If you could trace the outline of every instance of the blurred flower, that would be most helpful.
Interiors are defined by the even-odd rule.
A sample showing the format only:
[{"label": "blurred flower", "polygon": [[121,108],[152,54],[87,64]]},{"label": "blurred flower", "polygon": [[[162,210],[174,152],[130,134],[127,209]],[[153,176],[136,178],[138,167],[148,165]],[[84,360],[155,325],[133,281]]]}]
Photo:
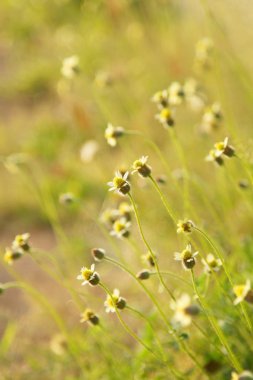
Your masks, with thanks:
[{"label": "blurred flower", "polygon": [[103,88],[109,86],[113,84],[113,79],[111,75],[108,72],[104,71],[98,71],[95,77],[95,83],[98,87]]},{"label": "blurred flower", "polygon": [[111,225],[112,224],[118,219],[119,215],[119,211],[116,209],[108,208],[102,212],[100,219],[102,222],[110,227]]},{"label": "blurred flower", "polygon": [[24,251],[22,250],[17,250],[15,251],[11,249],[7,248],[6,249],[4,256],[4,260],[7,264],[12,265],[14,261],[20,258],[24,255]]},{"label": "blurred flower", "polygon": [[99,145],[96,140],[87,140],[82,146],[80,152],[80,157],[82,162],[87,163],[91,162],[94,158],[99,149]]},{"label": "blurred flower", "polygon": [[174,125],[174,121],[172,117],[172,113],[170,109],[166,107],[161,110],[160,113],[155,116],[155,117],[165,128],[170,127],[172,127]]},{"label": "blurred flower", "polygon": [[173,106],[181,105],[184,99],[184,89],[182,85],[178,82],[174,82],[169,86],[168,91],[169,104]]},{"label": "blurred flower", "polygon": [[122,136],[123,136],[124,132],[124,128],[119,126],[115,127],[110,123],[108,123],[108,125],[105,131],[105,133],[104,135],[107,142],[110,146],[115,147],[117,144],[117,139]]},{"label": "blurred flower", "polygon": [[126,300],[120,296],[120,293],[118,289],[114,289],[114,290],[111,296],[109,294],[104,304],[106,309],[106,311],[107,313],[116,311],[116,309],[120,309],[121,310],[125,308],[126,306]]},{"label": "blurred flower", "polygon": [[179,298],[175,301],[171,301],[170,306],[174,313],[172,320],[172,324],[176,327],[180,326],[181,327],[186,327],[190,325],[192,321],[192,317],[193,317],[199,314],[199,307],[196,305],[192,304],[191,298],[188,294],[184,293],[183,293],[180,298]]},{"label": "blurred flower", "polygon": [[133,210],[133,206],[126,202],[121,202],[118,207],[118,212],[120,216],[124,216],[126,219],[126,220],[130,221],[131,219],[131,213]]},{"label": "blurred flower", "polygon": [[206,37],[201,39],[197,42],[196,47],[195,59],[197,64],[200,65],[205,68],[209,68],[210,66],[210,59],[211,53],[213,49],[213,42],[210,38]]},{"label": "blurred flower", "polygon": [[253,373],[249,371],[244,371],[240,374],[238,374],[234,372],[232,372],[231,376],[231,380],[249,380],[253,379]]},{"label": "blurred flower", "polygon": [[181,252],[182,253],[176,252],[174,255],[175,260],[180,261],[181,261],[184,269],[187,270],[191,269],[195,266],[196,262],[196,260],[195,258],[198,254],[198,252],[192,252],[192,248],[191,244],[189,244],[185,247],[187,248]]},{"label": "blurred flower", "polygon": [[28,162],[30,158],[29,155],[28,155],[24,153],[14,153],[6,157],[2,158],[5,168],[10,172],[14,174],[18,173],[20,169],[20,167]]},{"label": "blurred flower", "polygon": [[151,267],[154,267],[155,265],[154,257],[155,259],[156,257],[155,253],[154,255],[153,253],[153,257],[150,252],[146,253],[148,254],[142,255],[142,259],[144,263],[148,263]]},{"label": "blurred flower", "polygon": [[108,184],[110,187],[109,191],[115,191],[121,194],[121,195],[125,195],[130,192],[130,185],[128,181],[127,183],[128,175],[130,173],[126,172],[124,175],[122,174],[118,171],[115,172],[115,177],[114,177],[112,182],[108,182]]},{"label": "blurred flower", "polygon": [[222,120],[222,116],[221,107],[219,103],[214,103],[208,108],[207,108],[202,117],[202,119],[200,127],[200,131],[208,134],[215,130],[219,128]]},{"label": "blurred flower", "polygon": [[64,204],[70,204],[74,202],[75,200],[75,195],[73,193],[69,192],[65,193],[60,194],[59,199],[59,203]]},{"label": "blurred flower", "polygon": [[70,79],[74,77],[79,71],[79,58],[77,55],[73,55],[73,56],[68,57],[63,60],[61,71],[62,74],[65,78]]},{"label": "blurred flower", "polygon": [[225,156],[230,157],[234,156],[235,152],[235,150],[232,146],[228,144],[228,137],[227,137],[224,139],[225,140],[214,144],[214,146],[217,156],[220,156],[224,154]]},{"label": "blurred flower", "polygon": [[143,177],[147,177],[150,176],[151,172],[151,168],[150,166],[146,164],[148,159],[148,156],[142,156],[141,158],[135,161],[134,160],[133,166],[132,166],[134,170],[132,172],[133,175],[136,171],[137,172]]},{"label": "blurred flower", "polygon": [[200,87],[198,83],[195,79],[191,78],[184,83],[183,91],[184,91],[186,101],[190,108],[194,111],[198,112],[202,110],[205,104],[204,97],[200,90]]},{"label": "blurred flower", "polygon": [[233,291],[236,296],[236,298],[234,301],[234,305],[236,305],[240,303],[245,300],[246,301],[250,302],[248,303],[253,303],[253,292],[251,289],[251,284],[249,279],[248,281],[247,279],[246,284],[235,285],[233,288]]},{"label": "blurred flower", "polygon": [[83,281],[81,285],[86,285],[88,282],[91,286],[95,286],[96,285],[100,282],[100,278],[97,272],[95,272],[95,264],[92,264],[90,268],[84,267],[81,268],[81,274],[77,276],[77,279]]},{"label": "blurred flower", "polygon": [[228,137],[227,137],[224,139],[225,140],[214,144],[214,149],[211,150],[206,158],[206,161],[214,161],[220,165],[221,165],[225,162],[223,160],[223,156],[229,157],[233,157],[235,153],[235,149],[230,145],[228,143]]},{"label": "blurred flower", "polygon": [[55,354],[60,356],[65,354],[67,350],[68,346],[67,345],[67,340],[65,336],[61,334],[56,334],[51,340],[50,344],[50,348]]},{"label": "blurred flower", "polygon": [[214,162],[218,164],[220,166],[222,166],[224,164],[224,160],[223,159],[219,154],[217,156],[217,151],[213,149],[211,150],[210,150],[208,155],[205,158],[206,161],[210,162]]},{"label": "blurred flower", "polygon": [[209,253],[206,257],[206,259],[203,259],[201,260],[204,266],[204,269],[205,273],[210,274],[213,272],[218,272],[222,266],[222,262],[219,258],[215,258],[213,254]]},{"label": "blurred flower", "polygon": [[168,107],[169,105],[168,95],[168,91],[166,90],[161,90],[163,91],[159,91],[154,94],[151,100],[158,105],[158,108],[162,109]]},{"label": "blurred flower", "polygon": [[92,310],[88,309],[86,309],[81,315],[80,323],[86,322],[90,323],[92,325],[98,325],[99,323],[99,318]]},{"label": "blurred flower", "polygon": [[12,243],[12,250],[18,250],[20,249],[24,251],[29,251],[30,249],[29,238],[30,240],[30,235],[29,233],[25,233],[23,234],[17,235]]},{"label": "blurred flower", "polygon": [[126,219],[125,217],[121,217],[121,218],[116,220],[113,224],[110,234],[119,238],[125,237],[126,239],[129,235],[130,234],[129,229],[131,225],[131,222]]},{"label": "blurred flower", "polygon": [[177,233],[183,233],[190,234],[193,230],[195,226],[193,222],[190,220],[186,220],[186,219],[184,220],[179,220],[177,224]]}]

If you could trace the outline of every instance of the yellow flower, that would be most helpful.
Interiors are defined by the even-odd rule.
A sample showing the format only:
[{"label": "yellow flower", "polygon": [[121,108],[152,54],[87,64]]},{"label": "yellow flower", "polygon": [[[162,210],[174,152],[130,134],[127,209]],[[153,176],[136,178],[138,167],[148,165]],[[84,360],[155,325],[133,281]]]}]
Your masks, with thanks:
[{"label": "yellow flower", "polygon": [[128,237],[130,232],[129,231],[130,225],[131,227],[131,222],[129,221],[124,217],[121,218],[116,220],[113,225],[112,227],[112,231],[109,233],[113,236],[115,236],[119,238],[126,237]]},{"label": "yellow flower", "polygon": [[155,116],[158,121],[165,127],[172,127],[174,125],[174,121],[172,115],[172,113],[170,109],[166,107],[161,110],[160,113]]},{"label": "yellow flower", "polygon": [[4,260],[7,264],[12,265],[14,261],[18,259],[22,256],[23,256],[24,252],[23,250],[14,251],[14,250],[7,248],[4,255]]},{"label": "yellow flower", "polygon": [[86,309],[81,315],[80,323],[87,322],[93,325],[98,325],[99,323],[99,318],[92,310],[88,309]]},{"label": "yellow flower", "polygon": [[23,234],[17,235],[12,243],[12,248],[13,250],[17,250],[21,249],[25,251],[29,251],[30,247],[29,243],[30,235],[29,233],[25,233]]},{"label": "yellow flower", "polygon": [[251,293],[251,284],[249,279],[248,281],[247,279],[246,284],[243,284],[237,285],[233,287],[233,291],[236,296],[236,298],[234,301],[234,305],[236,305],[241,302],[245,300],[251,301],[252,294]]}]

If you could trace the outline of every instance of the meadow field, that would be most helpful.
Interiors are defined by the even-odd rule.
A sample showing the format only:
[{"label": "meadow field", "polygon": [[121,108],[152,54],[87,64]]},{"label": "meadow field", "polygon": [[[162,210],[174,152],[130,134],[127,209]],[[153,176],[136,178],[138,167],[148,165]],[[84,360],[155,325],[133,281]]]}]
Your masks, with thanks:
[{"label": "meadow field", "polygon": [[245,380],[253,379],[253,110],[253,1],[244,0],[1,0],[0,5],[0,180],[0,249],[0,380]]}]

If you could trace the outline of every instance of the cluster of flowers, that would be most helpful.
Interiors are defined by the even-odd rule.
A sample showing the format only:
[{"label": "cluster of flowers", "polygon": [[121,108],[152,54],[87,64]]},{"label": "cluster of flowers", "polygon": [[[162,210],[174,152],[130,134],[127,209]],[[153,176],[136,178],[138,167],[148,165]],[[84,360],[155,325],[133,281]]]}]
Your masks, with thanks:
[{"label": "cluster of flowers", "polygon": [[101,216],[101,221],[109,228],[111,236],[115,236],[119,238],[128,237],[130,233],[131,221],[131,217],[132,207],[129,203],[125,202],[121,202],[118,207],[119,208],[108,208],[103,212]]},{"label": "cluster of flowers", "polygon": [[16,236],[12,243],[11,248],[6,248],[6,250],[4,256],[4,260],[7,264],[12,265],[14,261],[20,258],[24,255],[24,253],[29,251],[30,249],[29,238],[30,240],[30,235],[29,233],[25,233]]}]

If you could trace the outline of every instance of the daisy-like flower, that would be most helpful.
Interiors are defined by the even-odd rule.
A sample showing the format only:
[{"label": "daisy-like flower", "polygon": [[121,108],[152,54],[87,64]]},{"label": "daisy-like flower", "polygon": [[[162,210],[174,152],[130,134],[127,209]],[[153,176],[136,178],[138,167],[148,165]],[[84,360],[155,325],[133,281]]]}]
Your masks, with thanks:
[{"label": "daisy-like flower", "polygon": [[123,135],[124,133],[124,128],[119,126],[115,127],[110,123],[108,123],[107,127],[104,134],[105,138],[110,146],[115,147],[117,144],[117,139]]},{"label": "daisy-like flower", "polygon": [[199,307],[196,305],[192,304],[191,298],[188,294],[184,293],[175,301],[171,301],[170,306],[174,313],[172,320],[172,324],[176,327],[186,327],[190,325],[192,321],[192,317],[193,317],[199,314]]},{"label": "daisy-like flower", "polygon": [[92,310],[88,309],[86,309],[81,315],[81,317],[80,322],[82,323],[87,322],[91,324],[92,325],[98,325],[99,323],[99,318]]},{"label": "daisy-like flower", "polygon": [[248,279],[245,284],[236,285],[233,287],[233,291],[236,296],[236,298],[234,301],[234,305],[236,305],[240,303],[245,300],[246,301],[250,303],[253,303],[253,292],[251,289],[251,284],[249,279]]},{"label": "daisy-like flower", "polygon": [[184,269],[187,270],[191,269],[195,266],[196,262],[196,261],[195,257],[199,254],[198,253],[197,251],[193,253],[191,244],[188,244],[184,250],[181,253],[177,252],[174,255],[175,260],[180,261],[181,261]]},{"label": "daisy-like flower", "polygon": [[118,207],[118,211],[120,215],[121,216],[125,217],[129,222],[131,219],[131,213],[133,210],[133,206],[126,202],[121,202]]},{"label": "daisy-like flower", "polygon": [[161,90],[163,91],[159,91],[154,94],[151,100],[158,105],[158,108],[161,109],[167,107],[168,107],[169,103],[168,96],[168,91],[166,90]]},{"label": "daisy-like flower", "polygon": [[177,224],[177,233],[183,233],[190,234],[193,230],[195,226],[193,222],[193,221],[185,219],[186,220],[179,220]]},{"label": "daisy-like flower", "polygon": [[132,166],[134,170],[132,172],[133,175],[136,172],[138,172],[140,176],[145,177],[146,177],[150,176],[151,172],[151,167],[148,165],[147,164],[148,156],[142,156],[141,158],[135,161],[134,162]]},{"label": "daisy-like flower", "polygon": [[125,237],[126,238],[128,237],[130,233],[129,231],[130,225],[131,227],[131,222],[129,221],[124,217],[121,218],[116,220],[113,225],[110,234],[119,238]]},{"label": "daisy-like flower", "polygon": [[161,110],[159,114],[156,114],[155,118],[166,128],[168,127],[172,127],[174,124],[174,119],[173,119],[171,110],[167,107],[166,107],[162,109]]},{"label": "daisy-like flower", "polygon": [[100,217],[101,222],[102,222],[110,227],[119,217],[119,210],[110,208],[106,208],[102,213]]},{"label": "daisy-like flower", "polygon": [[220,156],[224,154],[225,156],[230,157],[234,156],[235,152],[235,148],[228,144],[228,137],[227,137],[222,141],[217,143],[216,142],[214,146],[217,156]]},{"label": "daisy-like flower", "polygon": [[204,133],[210,133],[215,130],[219,128],[222,120],[222,114],[221,107],[219,103],[215,103],[206,109],[202,117],[202,119],[200,127],[200,131]]},{"label": "daisy-like flower", "polygon": [[121,298],[120,293],[118,289],[114,289],[114,290],[111,296],[109,294],[104,304],[107,313],[111,312],[115,312],[117,308],[118,309],[121,310],[125,308],[126,306],[126,301],[122,296]]},{"label": "daisy-like flower", "polygon": [[24,251],[22,249],[14,251],[14,250],[7,248],[6,249],[3,260],[9,265],[12,265],[14,261],[20,258],[24,255]]},{"label": "daisy-like flower", "polygon": [[244,371],[240,374],[235,373],[237,372],[232,372],[231,376],[231,380],[249,380],[253,379],[253,373],[249,371]]},{"label": "daisy-like flower", "polygon": [[74,77],[75,75],[79,73],[79,58],[77,55],[73,55],[73,56],[65,58],[63,61],[61,71],[61,73],[65,78],[70,79]]},{"label": "daisy-like flower", "polygon": [[198,83],[195,79],[191,78],[184,83],[183,89],[185,96],[186,101],[190,108],[194,111],[198,112],[202,110],[205,104],[204,97],[200,90],[200,87]]},{"label": "daisy-like flower", "polygon": [[76,277],[78,278],[76,279],[83,281],[81,285],[84,285],[89,284],[92,286],[98,285],[100,281],[100,278],[97,272],[95,272],[95,264],[92,264],[90,268],[90,269],[86,267],[82,267],[80,271],[82,273]]},{"label": "daisy-like flower", "polygon": [[12,249],[13,251],[21,249],[25,251],[29,251],[30,247],[29,243],[30,235],[29,233],[25,233],[23,234],[17,235],[12,243]]},{"label": "daisy-like flower", "polygon": [[120,171],[116,171],[115,173],[115,177],[114,177],[112,182],[108,182],[108,184],[110,187],[109,191],[115,191],[121,194],[122,195],[126,195],[130,190],[130,185],[128,181],[127,181],[129,173],[127,172],[124,174],[123,175]]},{"label": "daisy-like flower", "polygon": [[219,258],[215,258],[215,257],[213,254],[209,253],[206,257],[206,259],[203,259],[201,260],[204,266],[204,270],[206,274],[210,274],[213,272],[218,272],[222,266],[222,262]]},{"label": "daisy-like flower", "polygon": [[219,153],[217,155],[217,151],[215,149],[211,149],[213,150],[210,150],[208,155],[205,157],[205,161],[210,162],[214,162],[218,164],[220,166],[222,166],[224,164],[224,160],[223,159]]},{"label": "daisy-like flower", "polygon": [[176,106],[182,104],[184,97],[184,89],[182,85],[178,82],[172,82],[168,89],[169,104],[172,105]]}]

